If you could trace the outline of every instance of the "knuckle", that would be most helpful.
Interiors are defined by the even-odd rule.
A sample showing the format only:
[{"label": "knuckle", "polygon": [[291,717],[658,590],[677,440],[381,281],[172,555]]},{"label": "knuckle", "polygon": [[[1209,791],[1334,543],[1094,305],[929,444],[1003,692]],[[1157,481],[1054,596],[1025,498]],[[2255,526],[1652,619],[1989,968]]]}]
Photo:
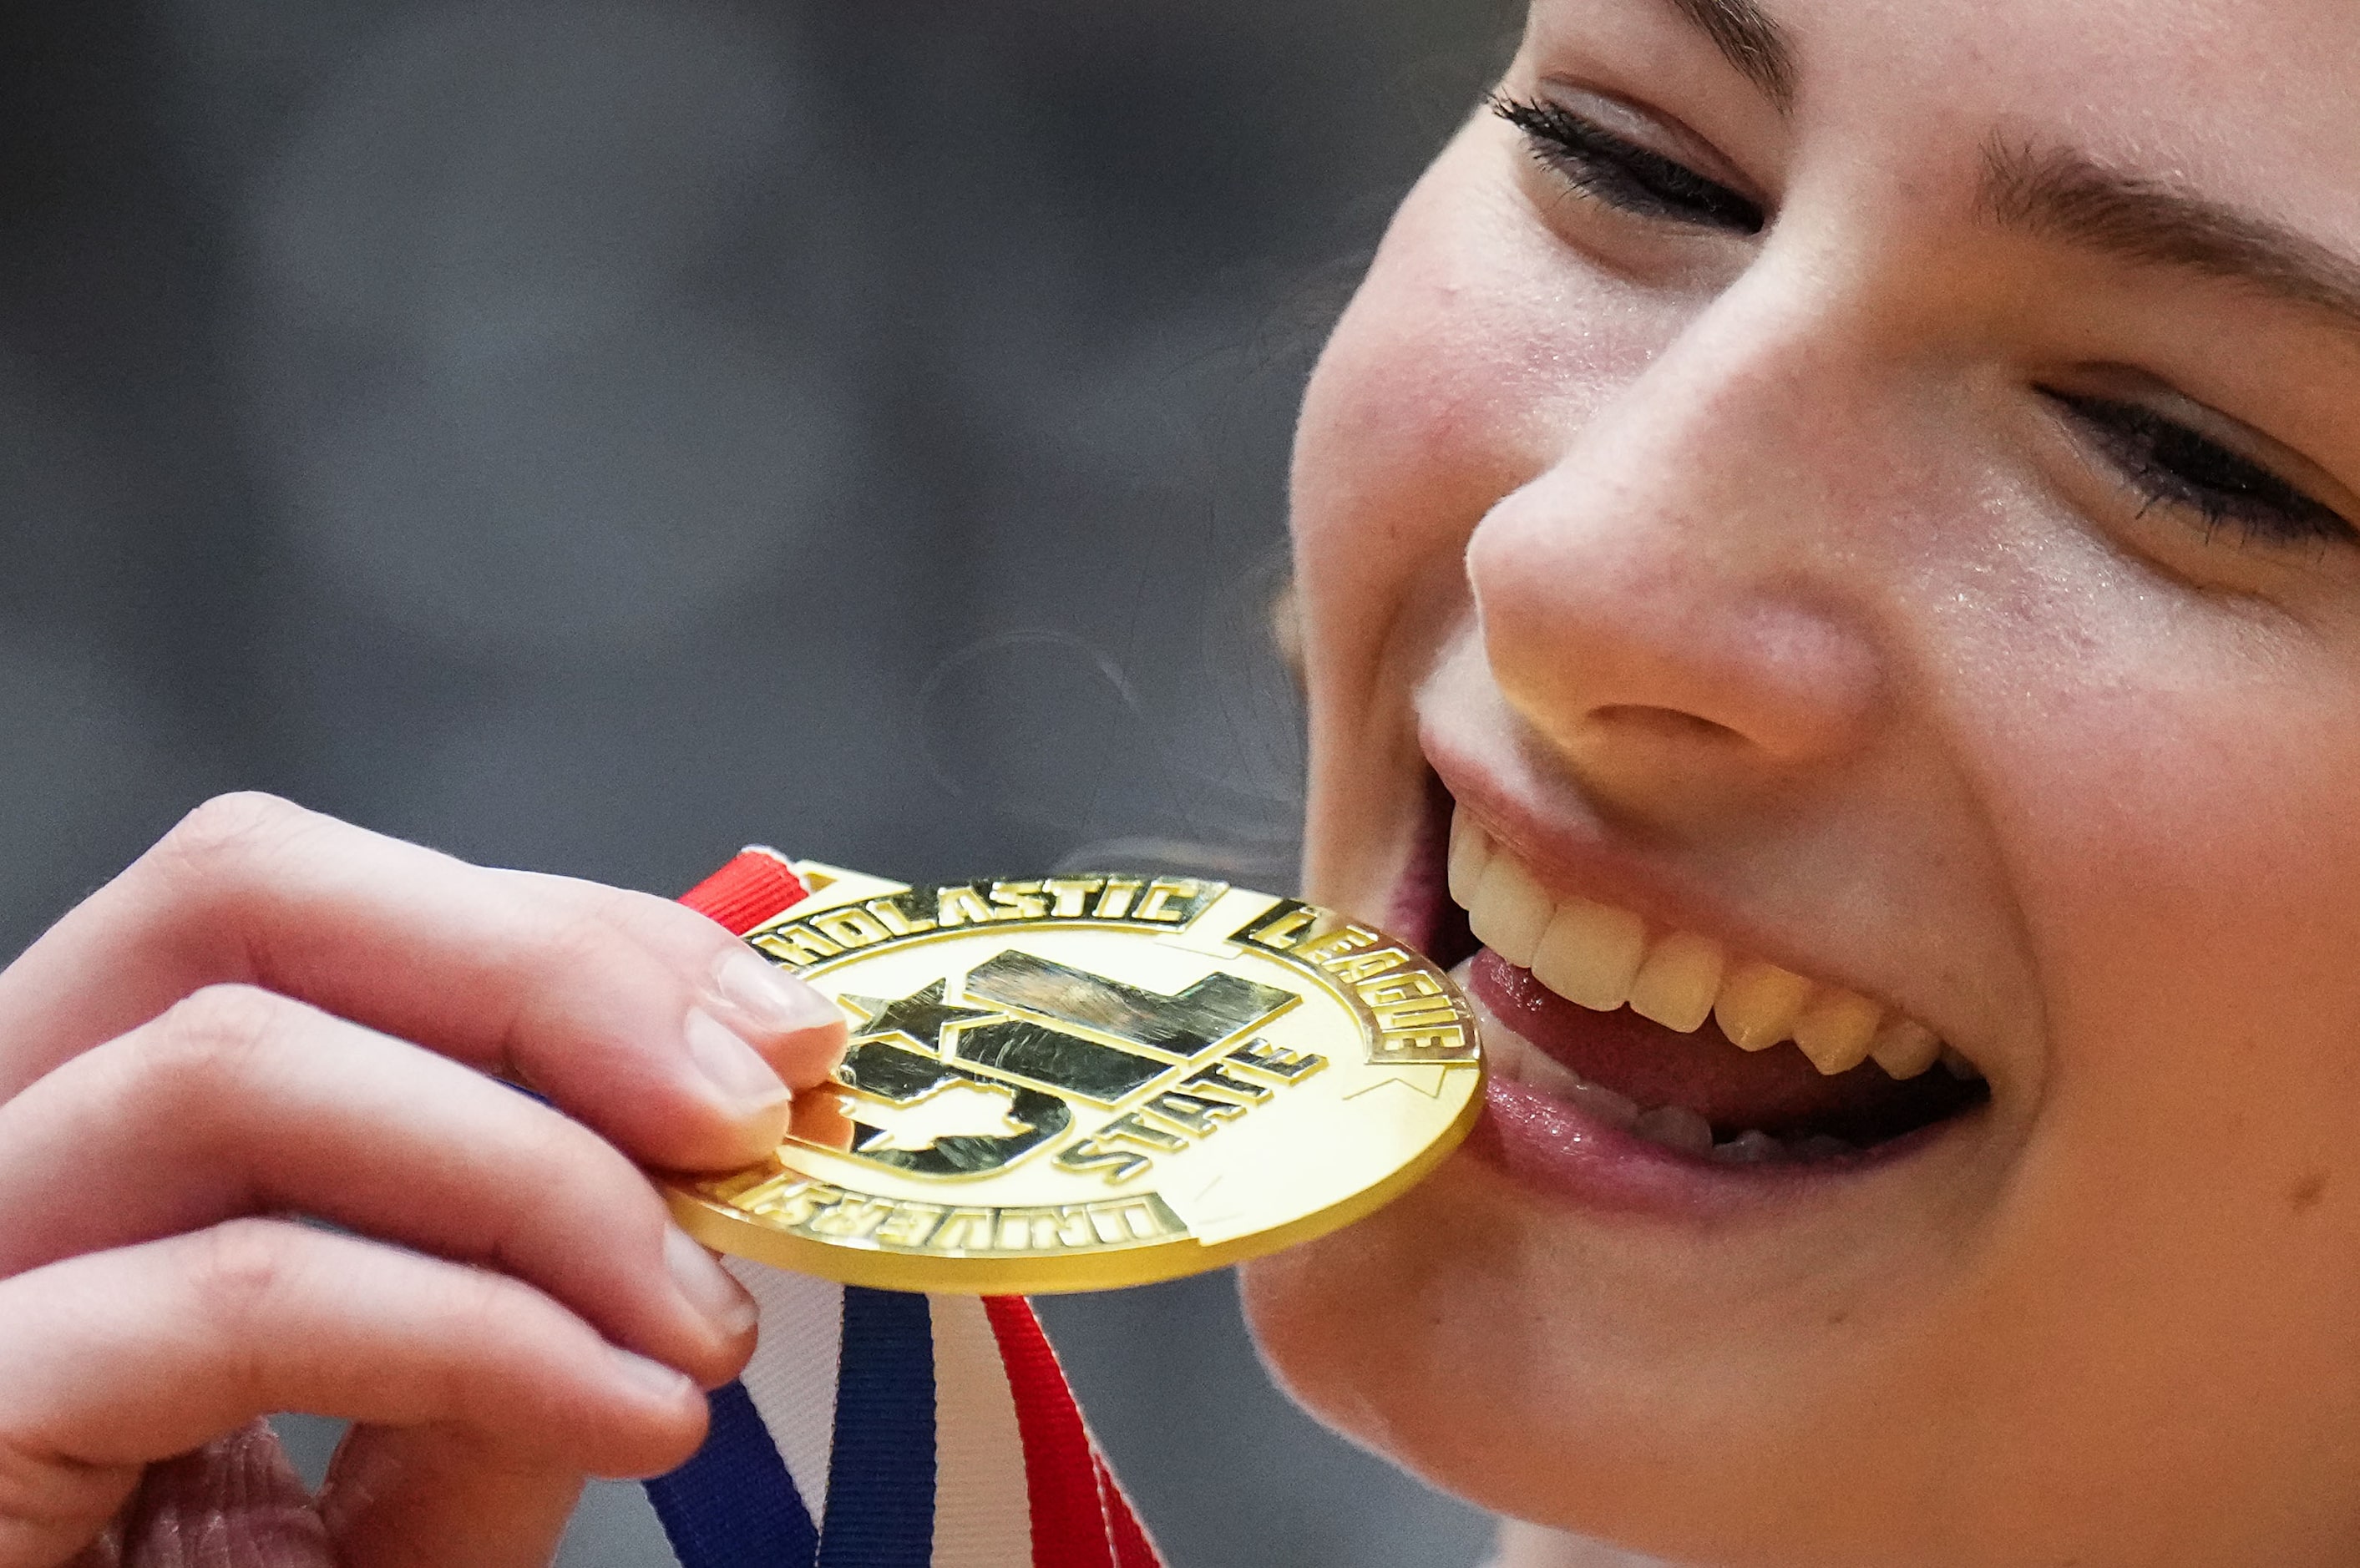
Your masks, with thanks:
[{"label": "knuckle", "polygon": [[159,841],[151,855],[175,866],[201,871],[213,871],[246,860],[258,850],[284,842],[311,814],[282,798],[258,791],[242,791],[215,796],[191,810]]},{"label": "knuckle", "polygon": [[561,973],[598,973],[628,956],[628,938],[595,899],[573,898],[551,913],[547,931],[540,941],[542,958]]},{"label": "knuckle", "polygon": [[519,1311],[527,1307],[530,1290],[508,1276],[487,1268],[467,1267],[451,1269],[445,1278],[441,1314],[456,1342],[479,1347],[505,1344]]},{"label": "knuckle", "polygon": [[604,1139],[567,1116],[528,1103],[525,1108],[535,1114],[519,1118],[510,1146],[518,1168],[541,1173],[542,1180],[562,1182],[561,1191],[571,1191],[596,1181],[606,1174],[609,1160],[627,1165]]},{"label": "knuckle", "polygon": [[500,1214],[501,1236],[494,1255],[503,1260],[521,1258],[554,1224],[589,1225],[605,1236],[612,1258],[659,1247],[669,1216],[663,1200],[643,1171],[611,1144],[565,1117],[551,1116],[552,1127],[527,1144],[518,1165],[545,1195],[507,1205]]},{"label": "knuckle", "polygon": [[257,1060],[276,1045],[300,1006],[252,985],[220,984],[205,986],[177,1002],[144,1032],[140,1065],[152,1084],[159,1083],[179,1096],[201,1095],[211,1090],[234,1090],[248,1077]]},{"label": "knuckle", "polygon": [[193,1255],[182,1277],[200,1318],[241,1334],[268,1316],[273,1303],[287,1292],[295,1265],[293,1252],[294,1232],[286,1224],[260,1219],[240,1219],[224,1223],[193,1237]]}]

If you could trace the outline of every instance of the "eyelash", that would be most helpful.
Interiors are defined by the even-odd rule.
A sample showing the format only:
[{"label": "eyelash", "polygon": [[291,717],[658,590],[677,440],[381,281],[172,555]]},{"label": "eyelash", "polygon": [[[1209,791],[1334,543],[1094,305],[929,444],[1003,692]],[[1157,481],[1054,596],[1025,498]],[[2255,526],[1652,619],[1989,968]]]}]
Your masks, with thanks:
[{"label": "eyelash", "polygon": [[2081,427],[2144,498],[2141,512],[2161,504],[2195,514],[2209,542],[2225,527],[2234,528],[2239,543],[2278,546],[2360,543],[2360,536],[2350,521],[2261,465],[2141,405],[2070,393],[2045,387],[2036,388]]},{"label": "eyelash", "polygon": [[[2043,388],[2036,388],[2081,426],[2143,498],[2141,511],[2165,505],[2196,515],[2208,543],[2225,527],[2234,529],[2238,543],[2279,546],[2360,542],[2360,528],[2273,473],[2181,424],[2137,404]],[[1662,155],[1630,142],[1560,105],[1494,95],[1491,110],[1523,133],[1535,157],[1583,193],[1638,217],[1751,235],[1762,232],[1767,218],[1761,205]]]},{"label": "eyelash", "polygon": [[1751,235],[1761,233],[1766,222],[1762,206],[1676,161],[1627,140],[1558,105],[1496,95],[1490,101],[1492,112],[1523,132],[1535,158],[1585,194],[1639,217]]}]

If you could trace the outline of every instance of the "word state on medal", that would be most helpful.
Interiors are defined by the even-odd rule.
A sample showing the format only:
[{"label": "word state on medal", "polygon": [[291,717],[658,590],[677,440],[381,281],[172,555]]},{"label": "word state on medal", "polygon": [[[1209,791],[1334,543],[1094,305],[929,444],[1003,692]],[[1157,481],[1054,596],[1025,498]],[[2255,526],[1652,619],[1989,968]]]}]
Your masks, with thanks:
[{"label": "word state on medal", "polygon": [[708,1244],[856,1282],[909,1289],[1032,1291],[1128,1285],[1210,1268],[1346,1222],[1404,1190],[1462,1138],[1480,1099],[1480,1054],[1463,997],[1426,959],[1314,907],[1197,879],[1113,874],[912,887],[811,866],[816,896],[747,939],[834,996],[855,1024],[833,1092],[800,1099],[789,1141],[764,1167],[673,1189],[674,1208]]}]

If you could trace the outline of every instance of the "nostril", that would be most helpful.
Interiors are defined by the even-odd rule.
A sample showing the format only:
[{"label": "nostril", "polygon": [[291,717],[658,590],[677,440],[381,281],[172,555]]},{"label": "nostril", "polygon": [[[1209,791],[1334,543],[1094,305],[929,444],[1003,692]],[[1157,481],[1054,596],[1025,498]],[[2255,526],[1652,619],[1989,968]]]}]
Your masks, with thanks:
[{"label": "nostril", "polygon": [[1609,704],[1593,709],[1589,716],[1592,723],[1607,725],[1626,735],[1688,741],[1733,742],[1745,740],[1742,733],[1730,726],[1681,709],[1639,704]]}]

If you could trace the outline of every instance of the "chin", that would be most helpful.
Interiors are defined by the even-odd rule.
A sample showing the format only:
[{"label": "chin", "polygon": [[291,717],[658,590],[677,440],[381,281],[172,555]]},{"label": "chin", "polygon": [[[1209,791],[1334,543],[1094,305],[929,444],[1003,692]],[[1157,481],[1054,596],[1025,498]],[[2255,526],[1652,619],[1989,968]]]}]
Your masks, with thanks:
[{"label": "chin", "polygon": [[[1366,831],[1386,812],[1357,811],[1367,862],[1315,877],[1310,896],[1382,923],[1462,977],[1481,1019],[1491,1076],[1486,1116],[1466,1146],[1422,1187],[1365,1223],[1245,1269],[1243,1297],[1266,1364],[1297,1403],[1351,1440],[1483,1509],[1663,1557],[1726,1563],[1891,1561],[1960,1524],[1917,1483],[1942,1462],[1894,1438],[1892,1414],[1863,1408],[1962,1374],[1919,1282],[1950,1269],[1947,1237],[2007,1167],[2015,1129],[1974,1060],[1917,1017],[1866,995],[1663,887],[1599,842],[1556,853],[1539,868],[1469,802],[1508,815],[1480,775],[1441,757],[1398,793],[1391,834]],[[1640,950],[1602,977],[1540,945],[1570,907],[1575,919]],[[1728,994],[1752,965],[1789,976],[1766,1000]],[[1666,948],[1684,971],[1655,976],[1634,1007],[1628,992]]]}]

